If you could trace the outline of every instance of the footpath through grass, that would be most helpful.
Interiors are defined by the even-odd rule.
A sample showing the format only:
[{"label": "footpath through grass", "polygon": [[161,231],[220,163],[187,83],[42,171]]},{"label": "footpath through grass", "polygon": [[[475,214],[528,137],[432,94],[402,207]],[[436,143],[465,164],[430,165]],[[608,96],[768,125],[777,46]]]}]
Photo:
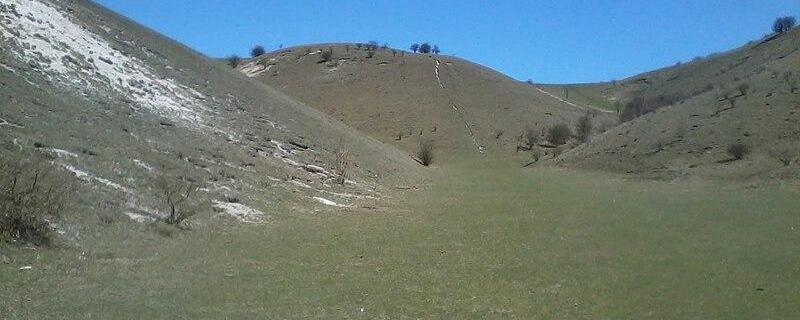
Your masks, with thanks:
[{"label": "footpath through grass", "polygon": [[[110,240],[103,252],[80,253],[80,249],[32,250],[4,247],[16,262],[0,265],[0,315],[11,318],[300,318],[403,319],[427,318],[660,319],[771,319],[800,317],[800,202],[796,185],[750,186],[714,182],[673,183],[629,180],[616,176],[556,169],[522,169],[507,163],[478,160],[432,170],[432,185],[411,194],[385,213],[358,213],[288,218],[263,226],[231,225],[185,233],[172,238]],[[34,270],[18,271],[18,266],[32,264]]]}]

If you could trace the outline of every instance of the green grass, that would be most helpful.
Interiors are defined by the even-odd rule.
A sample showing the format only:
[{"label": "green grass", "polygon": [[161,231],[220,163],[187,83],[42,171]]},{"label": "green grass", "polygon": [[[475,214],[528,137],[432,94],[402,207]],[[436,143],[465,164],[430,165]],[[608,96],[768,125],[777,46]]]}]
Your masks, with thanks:
[{"label": "green grass", "polygon": [[[143,239],[108,237],[106,243],[79,259],[81,249],[32,250],[0,246],[15,262],[0,265],[0,313],[11,318],[257,318],[418,318],[669,319],[775,319],[800,317],[800,255],[796,254],[800,239],[800,193],[794,185],[749,186],[707,181],[673,183],[633,180],[602,174],[543,168],[523,170],[510,163],[486,161],[456,163],[447,168],[431,169],[434,183],[395,202],[387,212],[297,216],[261,226],[228,224],[200,229],[164,239],[142,227]],[[17,271],[18,266],[33,264],[31,271]]]}]

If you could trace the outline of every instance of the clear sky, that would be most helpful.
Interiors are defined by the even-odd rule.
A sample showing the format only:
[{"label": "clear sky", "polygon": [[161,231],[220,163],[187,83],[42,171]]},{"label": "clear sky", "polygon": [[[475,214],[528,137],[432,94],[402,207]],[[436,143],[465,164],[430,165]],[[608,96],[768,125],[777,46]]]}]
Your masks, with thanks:
[{"label": "clear sky", "polygon": [[705,55],[738,47],[769,32],[775,18],[784,15],[800,15],[800,0],[628,0],[549,0],[533,1],[511,0],[455,0],[451,1],[385,0],[290,1],[250,0],[95,0],[101,4],[210,56],[219,57],[235,54],[246,56],[253,44],[262,44],[269,50],[303,44],[333,42],[365,42],[373,40],[406,50],[412,42],[428,41],[440,45],[443,54],[453,55],[485,65],[521,80],[531,79],[540,83],[570,83],[615,80]]}]

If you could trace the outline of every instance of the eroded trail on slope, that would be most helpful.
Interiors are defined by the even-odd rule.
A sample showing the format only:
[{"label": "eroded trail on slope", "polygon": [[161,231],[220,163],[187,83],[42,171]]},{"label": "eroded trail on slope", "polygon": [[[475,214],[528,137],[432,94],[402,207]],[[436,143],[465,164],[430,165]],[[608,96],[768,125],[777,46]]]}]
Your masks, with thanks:
[{"label": "eroded trail on slope", "polygon": [[434,71],[439,87],[444,91],[448,98],[449,103],[462,122],[463,122],[468,134],[479,153],[485,153],[485,147],[479,143],[472,128],[470,123],[467,118],[466,114],[461,110],[455,102],[452,96],[448,92],[440,76],[440,67],[441,63],[439,59],[434,59],[435,63],[435,67]]},{"label": "eroded trail on slope", "polygon": [[568,105],[584,110],[592,110],[604,113],[614,113],[614,111],[607,110],[592,106],[583,106],[576,104],[572,102],[559,97],[539,87],[533,87],[538,91],[550,97]]}]

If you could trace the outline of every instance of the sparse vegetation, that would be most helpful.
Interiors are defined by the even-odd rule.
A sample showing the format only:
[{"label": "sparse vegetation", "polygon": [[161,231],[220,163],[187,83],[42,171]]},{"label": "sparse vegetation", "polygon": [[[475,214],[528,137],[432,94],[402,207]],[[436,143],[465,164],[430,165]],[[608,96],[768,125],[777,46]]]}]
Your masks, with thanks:
[{"label": "sparse vegetation", "polygon": [[415,43],[410,46],[410,50],[415,53],[417,53],[419,51],[420,45],[416,43]]},{"label": "sparse vegetation", "polygon": [[796,19],[792,16],[783,17],[777,18],[773,25],[773,32],[778,34],[787,32],[793,28],[796,24]]},{"label": "sparse vegetation", "polygon": [[240,64],[242,60],[242,58],[237,55],[230,55],[226,60],[228,65],[232,68],[237,68]]},{"label": "sparse vegetation", "polygon": [[186,177],[182,176],[176,177],[168,177],[164,175],[157,180],[156,187],[159,193],[160,199],[165,207],[167,216],[163,217],[163,221],[168,224],[178,226],[182,225],[184,221],[198,213],[200,206],[196,194],[199,188],[195,183]]},{"label": "sparse vegetation", "polygon": [[347,177],[349,174],[352,166],[352,162],[349,151],[345,147],[340,149],[335,152],[335,161],[336,161],[334,170],[336,175],[335,180],[336,183],[341,185],[345,184]]},{"label": "sparse vegetation", "polygon": [[749,154],[750,150],[748,146],[742,143],[733,143],[735,144],[730,145],[727,150],[728,154],[734,159],[732,160],[740,160],[744,159],[745,156]]},{"label": "sparse vegetation", "polygon": [[671,105],[686,98],[685,96],[675,95],[677,96],[663,95],[659,95],[653,98],[635,97],[625,104],[620,114],[620,121],[625,122],[629,121],[646,114],[657,110],[663,107]]},{"label": "sparse vegetation", "polygon": [[538,145],[539,135],[538,133],[533,127],[530,127],[525,131],[524,136],[524,141],[528,149],[529,150],[531,150]]},{"label": "sparse vegetation", "polygon": [[774,147],[770,150],[769,154],[777,160],[784,166],[788,166],[798,159],[798,155],[800,152],[793,148],[788,143],[783,145],[779,145]]},{"label": "sparse vegetation", "polygon": [[432,139],[423,139],[419,144],[419,148],[417,154],[417,158],[418,162],[424,166],[429,166],[433,163],[434,155],[434,147]]},{"label": "sparse vegetation", "polygon": [[49,222],[60,217],[71,204],[72,196],[76,189],[73,179],[60,170],[49,163],[40,154],[25,154],[27,155],[0,156],[0,240],[15,241],[37,245],[47,245],[51,243],[53,230]]},{"label": "sparse vegetation", "polygon": [[576,133],[576,137],[579,141],[584,143],[588,141],[591,135],[592,129],[593,128],[592,121],[592,115],[588,113],[581,117],[578,121],[575,132]]},{"label": "sparse vegetation", "polygon": [[265,48],[263,46],[259,45],[258,45],[251,49],[251,56],[254,58],[259,57],[265,54],[266,52]]},{"label": "sparse vegetation", "polygon": [[558,124],[550,128],[547,133],[547,140],[554,145],[559,146],[566,144],[572,136],[572,132],[568,125],[561,123],[563,124]]},{"label": "sparse vegetation", "polygon": [[750,88],[750,85],[746,83],[742,83],[737,86],[737,89],[742,96],[748,95],[747,94]]},{"label": "sparse vegetation", "polygon": [[431,50],[432,53],[435,54],[439,54],[441,51],[438,46],[439,45],[434,45],[432,49]]}]

